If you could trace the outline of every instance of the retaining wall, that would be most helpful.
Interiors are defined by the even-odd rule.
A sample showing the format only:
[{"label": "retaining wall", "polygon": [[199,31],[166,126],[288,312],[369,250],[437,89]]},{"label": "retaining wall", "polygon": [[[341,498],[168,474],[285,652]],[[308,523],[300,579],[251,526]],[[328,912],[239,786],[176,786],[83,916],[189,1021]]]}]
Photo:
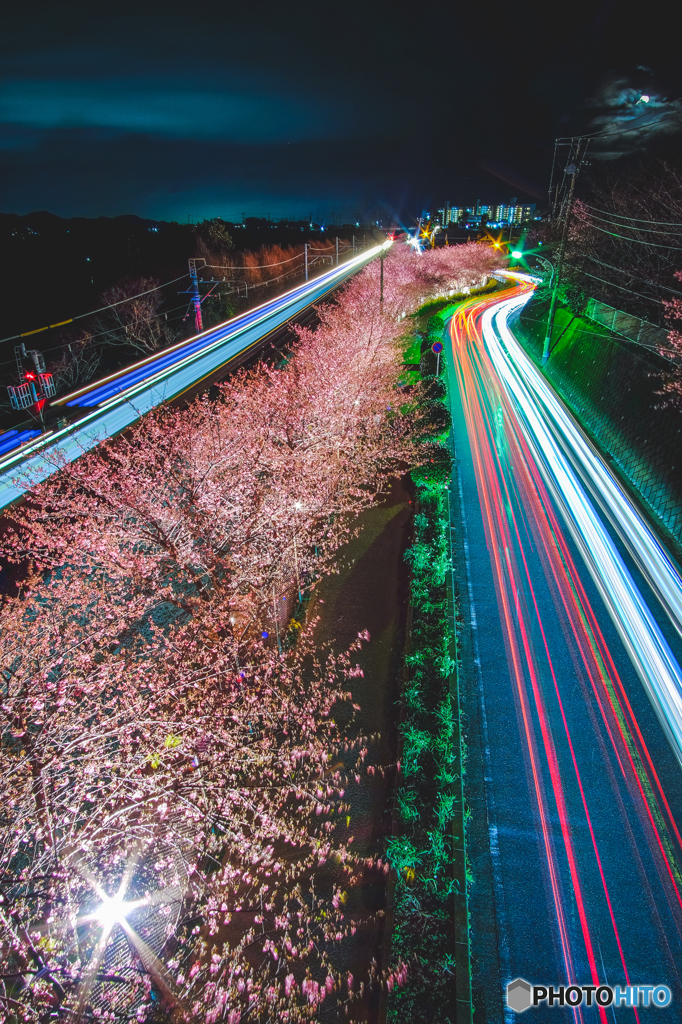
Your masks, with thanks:
[{"label": "retaining wall", "polygon": [[[655,393],[661,388],[662,374],[670,371],[670,363],[655,353],[587,318],[575,317],[566,308],[557,308],[550,358],[544,369],[546,376],[579,420],[620,471],[653,520],[674,542],[678,556],[682,550],[682,414],[674,408],[662,406],[665,398]],[[530,301],[512,326],[518,339],[538,365],[540,361],[549,302]]]}]

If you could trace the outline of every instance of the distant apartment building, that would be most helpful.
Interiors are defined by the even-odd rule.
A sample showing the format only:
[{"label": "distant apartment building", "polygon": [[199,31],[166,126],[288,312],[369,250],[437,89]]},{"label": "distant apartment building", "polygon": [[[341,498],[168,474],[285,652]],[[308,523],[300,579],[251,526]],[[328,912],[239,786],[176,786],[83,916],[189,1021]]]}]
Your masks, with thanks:
[{"label": "distant apartment building", "polygon": [[513,200],[508,204],[504,204],[496,205],[493,209],[493,214],[489,217],[490,221],[500,224],[520,224],[526,221],[533,219],[535,215],[535,204],[519,204]]},{"label": "distant apartment building", "polygon": [[450,206],[448,209],[448,217],[445,223],[452,224],[457,224],[466,222],[467,218],[476,214],[476,208],[472,206],[466,207]]},{"label": "distant apartment building", "polygon": [[474,206],[456,206],[446,205],[443,209],[438,211],[438,220],[442,225],[453,224],[472,227],[477,227],[481,225],[484,219],[492,226],[496,225],[505,226],[512,224],[519,224],[535,218],[536,204],[519,204],[515,196],[506,204],[487,204],[479,202]]}]

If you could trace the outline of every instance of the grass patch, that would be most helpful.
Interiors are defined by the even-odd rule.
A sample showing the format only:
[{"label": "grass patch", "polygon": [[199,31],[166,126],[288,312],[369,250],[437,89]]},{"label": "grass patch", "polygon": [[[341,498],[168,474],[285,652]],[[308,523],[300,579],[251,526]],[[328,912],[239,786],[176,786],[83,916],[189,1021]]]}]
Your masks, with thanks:
[{"label": "grass patch", "polygon": [[445,403],[445,390],[430,364],[432,337],[441,338],[445,316],[432,316],[421,344],[424,384],[423,404],[432,424],[430,437],[434,459],[411,473],[417,495],[413,542],[405,557],[411,567],[411,628],[402,698],[403,711],[401,726],[401,771],[396,793],[397,828],[387,844],[387,856],[396,873],[391,964],[408,963],[408,975],[404,986],[394,988],[388,998],[388,1022],[429,1020],[442,1024],[453,1024],[456,1019],[453,894],[466,883],[453,877],[453,821],[456,809],[455,783],[457,779],[454,711],[450,693],[450,676],[455,667],[451,655],[452,637],[447,598],[449,563],[447,484],[452,468],[447,444],[449,419]]}]

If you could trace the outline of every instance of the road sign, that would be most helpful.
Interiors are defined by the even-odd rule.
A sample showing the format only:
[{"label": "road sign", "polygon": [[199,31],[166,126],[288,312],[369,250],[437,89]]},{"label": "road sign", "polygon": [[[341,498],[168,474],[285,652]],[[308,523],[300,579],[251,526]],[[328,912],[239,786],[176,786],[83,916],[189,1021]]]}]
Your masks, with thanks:
[{"label": "road sign", "polygon": [[432,345],[432,351],[437,354],[441,354],[439,353],[442,352],[443,348],[443,344],[440,342],[434,342]]}]

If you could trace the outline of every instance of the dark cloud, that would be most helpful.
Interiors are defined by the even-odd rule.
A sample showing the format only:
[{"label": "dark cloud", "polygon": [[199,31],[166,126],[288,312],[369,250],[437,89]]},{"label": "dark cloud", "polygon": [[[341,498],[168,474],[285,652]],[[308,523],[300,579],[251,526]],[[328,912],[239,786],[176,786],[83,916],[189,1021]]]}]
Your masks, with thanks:
[{"label": "dark cloud", "polygon": [[55,129],[90,128],[111,132],[151,135],[174,139],[276,142],[327,137],[345,128],[343,107],[332,100],[326,102],[293,93],[265,82],[246,92],[243,83],[225,84],[210,79],[167,74],[139,75],[100,77],[23,78],[6,80],[0,99],[0,122],[21,129],[50,131]]},{"label": "dark cloud", "polygon": [[680,72],[674,35],[650,18],[629,20],[618,0],[595,4],[578,0],[559,24],[540,0],[519,7],[491,0],[484,7],[445,0],[400,7],[385,0],[347,0],[342,6],[317,0],[189,7],[174,0],[121,0],[107,7],[77,0],[57,4],[39,1],[5,10],[0,51],[0,183],[3,209],[19,212],[45,207],[64,215],[132,212],[155,217],[272,212],[282,215],[310,210],[349,216],[374,208],[407,212],[444,200],[505,199],[511,194],[543,195],[556,136],[584,131],[591,117],[605,125],[614,112],[613,97],[586,112],[586,103],[605,80],[617,82],[641,64],[672,85]]},{"label": "dark cloud", "polygon": [[587,105],[593,115],[587,129],[596,134],[590,145],[590,154],[600,159],[613,160],[649,149],[652,145],[680,134],[682,130],[682,102],[678,99],[670,100],[663,95],[649,68],[639,67],[634,75],[607,76]]}]

